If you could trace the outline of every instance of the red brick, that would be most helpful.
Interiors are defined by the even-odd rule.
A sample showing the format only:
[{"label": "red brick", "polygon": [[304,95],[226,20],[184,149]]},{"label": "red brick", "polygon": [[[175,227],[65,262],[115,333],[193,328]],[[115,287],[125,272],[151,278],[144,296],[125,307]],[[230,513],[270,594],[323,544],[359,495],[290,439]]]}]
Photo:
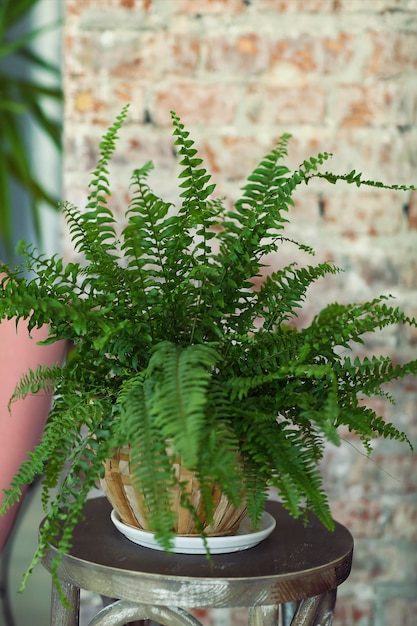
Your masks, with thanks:
[{"label": "red brick", "polygon": [[339,595],[336,603],[333,626],[374,626],[373,605],[371,600],[362,600],[354,595],[342,597]]},{"label": "red brick", "polygon": [[155,122],[162,125],[170,124],[169,110],[173,109],[182,118],[185,125],[230,124],[234,122],[240,97],[238,86],[227,83],[220,84],[177,83],[163,87],[157,87],[155,91]]},{"label": "red brick", "polygon": [[70,12],[81,13],[86,9],[93,7],[98,7],[104,9],[142,9],[149,10],[155,1],[156,0],[82,0],[82,3],[78,0],[66,0],[65,5],[65,9]]},{"label": "red brick", "polygon": [[408,228],[411,230],[417,230],[417,191],[412,191],[414,192],[410,192],[409,197],[405,199],[404,205],[408,199],[409,200],[407,209],[408,213],[407,222],[408,220]]},{"label": "red brick", "polygon": [[225,134],[220,135],[212,133],[211,137],[207,137],[199,143],[199,149],[201,157],[203,158],[210,172],[217,175],[218,180],[238,181],[240,185],[258,164],[259,157],[271,148],[271,143],[264,141],[260,138],[251,135],[247,136],[240,136]]},{"label": "red brick", "polygon": [[407,434],[414,443],[414,448],[417,449],[417,395],[414,393],[409,393],[404,397],[403,406],[405,426]]},{"label": "red brick", "polygon": [[258,0],[258,4],[257,7],[259,11],[274,11],[278,13],[285,13],[291,11],[298,11],[298,4],[297,0],[294,3],[290,0]]},{"label": "red brick", "polygon": [[201,15],[210,14],[238,14],[244,12],[246,7],[242,0],[198,0],[198,3],[194,0],[176,0],[172,2],[173,8],[177,14],[197,14]]},{"label": "red brick", "polygon": [[384,511],[382,503],[377,500],[371,500],[363,498],[355,500],[345,496],[338,498],[332,498],[331,504],[332,506],[332,514],[334,518],[348,528],[354,537],[375,538],[381,537],[383,533],[383,529]]},{"label": "red brick", "polygon": [[261,11],[266,10],[285,13],[293,13],[297,12],[312,13],[331,13],[338,10],[339,0],[257,0],[257,9]]},{"label": "red brick", "polygon": [[[392,496],[404,496],[411,495],[417,492],[417,463],[414,455],[404,445],[401,452],[379,451],[376,443],[375,450],[370,459],[362,453],[362,446],[351,441],[355,448],[344,444],[342,448],[329,448],[326,452],[326,462],[323,468],[326,484],[332,493],[342,492],[349,493],[354,490],[362,496],[368,498],[376,498],[382,494]],[[343,463],[348,471],[338,472],[334,469]],[[386,411],[384,406],[382,411],[378,407],[378,414],[385,416]],[[371,405],[368,400],[367,405]]]},{"label": "red brick", "polygon": [[402,230],[404,223],[402,204],[403,200],[401,192],[382,190],[367,190],[363,189],[357,190],[324,196],[324,217],[325,221],[332,224],[343,236],[352,235],[362,235],[377,236],[398,234]]},{"label": "red brick", "polygon": [[316,52],[316,40],[311,34],[302,34],[296,37],[279,38],[278,41],[269,41],[270,72],[274,72],[274,67],[279,66],[283,63],[293,65],[303,72],[310,72],[317,69]]},{"label": "red brick", "polygon": [[205,626],[214,626],[215,622],[213,612],[206,608],[196,609],[191,608],[187,611],[201,623]]},{"label": "red brick", "polygon": [[106,78],[129,79],[133,81],[158,80],[175,75],[180,75],[184,77],[194,77],[199,63],[201,46],[200,39],[197,35],[146,31],[137,32],[133,30],[126,33],[122,39],[114,35],[106,35],[94,32],[79,38],[71,47],[72,53],[68,69],[78,73],[93,72],[99,77],[104,66]]},{"label": "red brick", "polygon": [[90,84],[83,78],[73,85],[78,85],[78,89],[74,90],[70,85],[66,90],[66,98],[65,105],[66,115],[73,120],[103,127],[103,130],[114,120],[126,103],[130,104],[128,124],[140,123],[144,120],[145,104],[143,86],[128,80],[116,80],[112,82],[112,99],[110,105],[106,96],[109,86],[106,80],[104,84],[98,83]]},{"label": "red brick", "polygon": [[[294,206],[290,209],[291,213],[291,219],[299,220],[299,223],[304,225],[312,223],[319,223],[321,219],[319,207],[320,203],[320,197],[318,193],[304,191],[294,196]],[[330,260],[328,256],[328,260]]]},{"label": "red brick", "polygon": [[366,73],[383,78],[395,76],[403,74],[407,71],[415,71],[417,68],[417,32],[411,32],[375,31],[369,34],[372,46],[372,52],[365,69]]},{"label": "red brick", "polygon": [[235,607],[234,608],[210,609],[187,609],[187,612],[193,616],[204,626],[220,626],[220,624],[229,624],[232,626],[246,626],[248,622],[248,608]]},{"label": "red brick", "polygon": [[137,56],[140,64],[135,75],[136,79],[140,80],[144,77],[150,78],[154,81],[162,77],[169,77],[176,75],[193,78],[197,71],[201,55],[201,39],[198,35],[194,35],[189,33],[162,32],[155,33],[146,33],[139,41]]},{"label": "red brick", "polygon": [[245,116],[249,123],[262,124],[281,124],[285,125],[300,124],[320,124],[324,122],[326,113],[326,97],[322,88],[314,85],[296,87],[272,86],[256,83],[248,86],[243,99],[243,104],[245,108]]},{"label": "red brick", "polygon": [[[164,56],[161,54],[163,46],[163,37],[158,33],[143,32],[139,34],[135,33],[131,43],[126,41],[120,42],[115,38],[108,54],[111,56],[111,61],[106,65],[113,77],[122,76],[131,80],[148,77],[154,73],[154,76],[159,78],[164,72],[160,65],[164,66]],[[100,62],[100,57],[98,57],[96,62]]]},{"label": "red brick", "polygon": [[[176,161],[172,149],[171,132],[161,133],[150,132],[149,126],[136,127],[134,135],[128,132],[126,127],[120,132],[118,147],[112,162],[117,170],[123,170],[123,178],[129,177],[132,170],[143,165],[147,160],[152,160],[158,170],[170,170],[169,175],[170,182],[175,184],[175,173]],[[77,137],[67,137],[65,148],[68,155],[66,159],[69,173],[78,170],[84,172],[88,183],[89,174],[96,166],[98,155],[98,146],[101,128],[92,128],[88,133],[79,133]],[[156,192],[159,193],[162,182],[158,181]]]},{"label": "red brick", "polygon": [[398,597],[400,598],[390,598],[385,604],[385,620],[386,626],[389,626],[397,624],[403,626],[415,626],[417,613],[417,599],[413,598]]},{"label": "red brick", "polygon": [[391,536],[392,539],[396,541],[406,541],[416,543],[417,541],[417,499],[415,496],[414,502],[408,501],[397,501],[392,508],[392,512],[387,531],[387,536]]},{"label": "red brick", "polygon": [[393,82],[374,82],[370,84],[364,85],[355,84],[343,85],[336,87],[333,99],[333,106],[330,113],[334,123],[339,124],[343,127],[351,128],[373,126],[384,126],[389,124],[404,125],[409,124],[411,120],[411,113],[407,112],[403,100],[406,96],[398,91],[398,84]]},{"label": "red brick", "polygon": [[66,0],[66,5],[65,3],[66,11],[70,14],[81,14],[87,9],[93,8],[110,9],[115,9],[127,10],[138,9],[149,10],[151,7],[154,0],[81,0]]},{"label": "red brick", "polygon": [[[134,137],[121,138],[120,146],[120,150],[125,160],[125,168],[134,168],[142,165],[150,159],[155,165],[155,170],[159,171],[161,169],[167,172],[170,184],[176,184],[175,172],[177,161],[172,148],[172,139],[171,132],[159,133],[154,133],[152,127],[146,126],[138,130]],[[160,181],[156,189],[156,193],[162,193],[160,190],[161,185]]]},{"label": "red brick", "polygon": [[404,544],[394,541],[385,542],[385,535],[383,540],[379,541],[372,539],[359,539],[355,537],[356,544],[354,554],[354,562],[351,575],[349,582],[358,588],[363,585],[379,585],[382,583],[406,584],[417,577],[415,569],[416,563],[410,559],[407,549],[404,549]]},{"label": "red brick", "polygon": [[[410,262],[405,255],[401,268],[400,277],[400,284],[406,296],[399,304],[404,314],[411,318],[417,318],[417,304],[415,298],[408,298],[408,290],[413,289],[417,279],[417,261],[413,260]],[[417,328],[413,326],[409,326],[401,328],[401,347],[405,354],[407,346],[411,352],[412,350],[411,358],[413,358],[417,344]],[[412,391],[411,384],[408,384],[407,392]]]},{"label": "red brick", "polygon": [[355,49],[359,44],[358,39],[351,34],[344,32],[340,32],[334,37],[327,37],[322,41],[323,63],[323,72],[326,74],[331,74],[342,71],[346,72],[347,67],[354,57]]},{"label": "red brick", "polygon": [[[362,0],[359,2],[356,0],[337,0],[338,7],[340,12],[365,13],[380,13],[391,10],[400,9],[404,7],[404,0]],[[413,11],[412,4],[415,0],[406,0],[407,3],[405,8],[410,7]]]},{"label": "red brick", "polygon": [[[412,127],[409,129],[402,129],[400,134],[394,126],[382,133],[375,129],[374,136],[372,142],[374,147],[373,156],[377,168],[375,177],[388,183],[397,182],[395,183],[408,185],[417,183],[416,176],[415,166],[411,157],[416,144],[416,137]],[[403,200],[403,204],[406,205],[410,198],[410,192],[402,193]]]},{"label": "red brick", "polygon": [[[328,127],[319,126],[306,129],[290,128],[294,135],[290,143],[289,155],[287,162],[291,163],[291,167],[296,167],[309,155],[313,155],[319,152],[328,152],[333,156],[322,166],[321,170],[341,171],[348,172],[353,169],[364,172],[364,178],[372,178],[386,183],[417,184],[415,169],[410,157],[414,152],[417,139],[417,134],[412,131],[399,134],[394,126],[383,128],[377,126],[352,128],[346,127],[338,127],[333,130]],[[409,198],[409,192],[403,192],[399,195],[405,205]],[[332,191],[332,187],[326,185],[319,188],[324,192]],[[331,122],[333,117],[331,113],[325,118]],[[337,189],[343,190],[343,184],[339,183]],[[319,181],[316,180],[309,184],[319,185]],[[345,188],[346,192],[353,187]],[[330,102],[333,96],[329,97]]]},{"label": "red brick", "polygon": [[243,75],[258,73],[266,70],[268,66],[265,52],[265,48],[262,37],[255,33],[242,34],[231,37],[220,36],[215,38],[210,38],[207,42],[207,69],[211,72],[232,73],[245,74]]}]

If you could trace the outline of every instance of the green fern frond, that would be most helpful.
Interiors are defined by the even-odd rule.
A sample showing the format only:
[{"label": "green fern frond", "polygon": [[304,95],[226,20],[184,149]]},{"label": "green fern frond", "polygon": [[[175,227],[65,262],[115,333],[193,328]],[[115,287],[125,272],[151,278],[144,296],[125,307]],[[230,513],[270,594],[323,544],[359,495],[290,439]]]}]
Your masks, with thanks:
[{"label": "green fern frond", "polygon": [[[225,242],[231,252],[236,248],[236,252],[245,251],[251,259],[259,255],[258,249],[264,238],[283,229],[287,219],[282,213],[288,211],[288,204],[293,204],[290,196],[284,199],[278,194],[278,190],[286,183],[290,172],[287,167],[278,163],[286,152],[289,135],[283,135],[274,149],[262,159],[260,163],[248,177],[248,182],[243,188],[242,197],[235,202],[235,212],[227,213],[227,222],[225,226],[225,234],[220,240]],[[240,238],[240,247],[236,244]]]},{"label": "green fern frond", "polygon": [[410,191],[417,190],[417,187],[410,185],[402,185],[394,184],[390,185],[379,181],[369,180],[363,180],[361,172],[356,172],[356,170],[352,170],[349,174],[339,174],[339,175],[329,172],[322,173],[318,172],[314,173],[312,177],[321,178],[332,184],[336,184],[339,180],[349,184],[355,184],[357,187],[366,186],[391,190]]},{"label": "green fern frond", "polygon": [[205,417],[207,398],[207,390],[211,382],[213,370],[219,359],[218,353],[210,345],[191,345],[182,349],[176,345],[168,342],[164,342],[155,347],[145,374],[145,383],[150,392],[149,409],[156,423],[166,439],[171,440],[175,451],[184,459],[184,463],[189,467],[194,467],[197,463]]},{"label": "green fern frond", "polygon": [[295,518],[303,514],[306,497],[309,502],[314,503],[314,512],[327,528],[333,528],[333,523],[327,498],[322,485],[322,479],[316,463],[307,455],[302,433],[295,429],[287,428],[284,423],[253,419],[253,427],[246,422],[244,426],[245,442],[242,446],[242,451],[253,459],[261,473],[267,476],[269,485],[276,487],[279,491],[286,507]]},{"label": "green fern frond", "polygon": [[369,407],[356,405],[346,405],[339,415],[337,422],[339,426],[343,425],[347,427],[349,431],[359,435],[362,442],[368,454],[372,453],[371,441],[377,437],[382,437],[407,443],[412,451],[413,446],[405,433],[400,431],[392,424],[386,421],[380,416],[377,415],[374,410]]},{"label": "green fern frond", "polygon": [[[208,184],[211,177],[202,166],[202,159],[196,156],[198,151],[195,149],[193,140],[189,138],[189,132],[184,129],[184,126],[174,111],[171,111],[171,117],[174,129],[173,134],[176,139],[173,145],[177,146],[179,156],[181,157],[179,165],[183,168],[179,175],[179,179],[184,179],[178,187],[184,189],[180,196],[184,199],[182,211],[188,218],[190,227],[201,223],[200,213],[204,216],[208,208],[207,199],[213,192],[215,188],[215,184]],[[195,223],[190,219],[194,214],[197,219]]]},{"label": "green fern frond", "polygon": [[71,549],[73,531],[82,514],[83,507],[88,495],[95,486],[96,478],[102,471],[104,456],[108,451],[103,447],[103,455],[99,449],[96,454],[87,452],[89,472],[85,473],[85,462],[78,466],[76,462],[60,488],[59,496],[50,505],[49,513],[39,532],[39,542],[31,563],[22,580],[21,591],[26,587],[27,581],[35,566],[42,561],[50,545],[56,546],[57,552],[52,561],[50,570],[53,581],[57,588],[60,599],[65,606],[67,601],[63,592],[58,572],[64,554],[68,554]]},{"label": "green fern frond", "polygon": [[[321,155],[305,163],[298,171],[291,175],[287,167],[279,163],[285,153],[289,136],[283,135],[277,145],[260,163],[248,178],[248,182],[243,189],[243,195],[235,204],[235,211],[227,213],[221,224],[223,230],[219,232],[220,252],[216,259],[221,270],[216,284],[212,286],[213,299],[218,299],[220,291],[224,299],[224,308],[229,308],[232,315],[236,311],[242,319],[242,325],[247,327],[247,319],[253,319],[253,311],[245,295],[251,291],[251,280],[259,276],[262,260],[265,254],[277,251],[279,243],[284,240],[280,233],[288,219],[284,216],[293,202],[291,195],[297,185],[305,179],[308,171],[315,170],[329,155]],[[236,323],[231,316],[229,323]]]},{"label": "green fern frond", "polygon": [[20,465],[18,474],[13,478],[8,489],[3,490],[4,495],[0,509],[0,515],[2,515],[10,509],[15,504],[20,501],[24,488],[32,483],[36,477],[42,475],[44,464],[44,459],[41,455],[37,455],[30,452],[28,454],[28,458]]},{"label": "green fern frond", "polygon": [[104,267],[113,266],[109,260],[112,255],[117,256],[118,241],[115,227],[116,221],[112,212],[107,206],[107,199],[111,194],[110,190],[108,165],[115,150],[118,134],[127,116],[128,108],[127,104],[102,139],[100,146],[100,157],[96,168],[92,174],[92,179],[89,185],[91,189],[85,213],[80,211],[68,203],[64,204],[63,210],[69,226],[71,236],[75,249],[83,254],[88,261]]},{"label": "green fern frond", "polygon": [[244,476],[243,483],[245,491],[245,498],[248,514],[255,528],[265,509],[265,503],[270,493],[269,481],[269,477],[266,472],[262,474],[257,463],[253,462],[250,457],[244,456],[243,470]]},{"label": "green fern frond", "polygon": [[166,549],[170,550],[172,546],[174,520],[169,490],[176,483],[167,447],[167,442],[157,425],[147,406],[147,390],[142,375],[127,382],[118,399],[118,408],[120,419],[120,432],[119,441],[115,439],[116,446],[129,441],[132,445],[131,457],[132,477],[132,483],[138,491],[144,495],[148,509],[150,527],[155,531],[157,538]]},{"label": "green fern frond", "polygon": [[[41,441],[32,452],[28,452],[28,459],[24,460],[21,465],[18,473],[11,482],[10,487],[5,493],[5,497],[0,510],[0,515],[15,503],[19,501],[23,488],[32,483],[36,476],[41,476],[45,470],[45,465],[51,458],[55,463],[57,459],[57,453],[63,444],[63,432],[73,440],[74,430],[74,415],[70,412],[66,414],[59,413],[59,420],[54,420],[50,417]],[[68,451],[65,449],[65,454],[61,457],[62,462],[59,467],[59,472],[62,472],[63,466],[68,457]]]},{"label": "green fern frond", "polygon": [[[172,251],[173,245],[178,252],[181,248],[188,248],[192,242],[192,238],[181,225],[177,217],[170,216],[171,204],[165,202],[151,192],[145,181],[152,165],[148,162],[142,170],[135,170],[132,179],[134,194],[127,213],[128,222],[122,233],[122,250],[128,259],[128,267],[129,291],[136,295],[134,304],[142,309],[153,337],[155,338],[156,330],[162,323],[166,324],[171,316],[182,315],[176,306],[175,293],[177,282],[181,275],[187,272],[190,263],[185,252],[177,257],[175,265],[172,261]],[[178,264],[178,258],[182,258],[183,264]]]},{"label": "green fern frond", "polygon": [[351,342],[363,343],[363,335],[368,332],[374,332],[388,326],[402,323],[416,327],[416,320],[408,317],[395,308],[386,304],[387,296],[382,296],[369,302],[358,304],[344,305],[335,303],[325,306],[313,320],[310,326],[302,331],[307,342],[313,343],[313,338],[318,350],[324,350],[325,345],[333,348],[339,345],[350,349]]},{"label": "green fern frond", "polygon": [[208,418],[201,440],[196,467],[196,473],[201,493],[201,508],[210,524],[213,518],[214,503],[212,497],[214,483],[231,502],[239,506],[245,497],[244,488],[243,468],[239,461],[239,443],[233,430],[225,423],[218,420]]},{"label": "green fern frond", "polygon": [[317,174],[319,176],[318,166],[322,164],[332,156],[326,152],[324,153],[320,153],[315,157],[311,157],[308,159],[303,161],[298,170],[294,171],[287,179],[283,185],[277,190],[278,194],[283,198],[292,198],[292,196],[297,187],[302,183],[308,184],[308,181]]},{"label": "green fern frond", "polygon": [[366,356],[362,360],[357,356],[352,363],[349,355],[343,359],[343,364],[340,368],[341,388],[345,387],[346,391],[350,393],[354,392],[359,393],[365,396],[380,395],[385,395],[389,400],[389,395],[381,391],[381,386],[395,380],[400,380],[408,375],[417,374],[417,363],[412,363],[405,365],[397,363],[395,365],[390,358],[385,356],[378,357],[374,356],[370,359]]},{"label": "green fern frond", "polygon": [[108,166],[116,147],[116,142],[118,134],[126,119],[130,105],[126,105],[103,137],[99,146],[100,150],[100,157],[96,168],[92,174],[92,179],[89,184],[90,192],[86,208],[86,212],[82,214],[81,221],[85,240],[87,238],[92,248],[87,247],[81,248],[88,259],[92,249],[97,251],[97,247],[93,245],[95,241],[101,250],[113,250],[117,241],[115,227],[116,221],[114,215],[107,206],[107,201],[111,193],[108,177],[109,173]]},{"label": "green fern frond", "polygon": [[38,365],[36,370],[29,369],[27,373],[23,374],[12,395],[9,400],[8,405],[9,411],[12,403],[19,399],[23,399],[29,395],[38,395],[41,391],[49,395],[51,395],[61,375],[61,367],[57,366],[50,367],[45,365]]},{"label": "green fern frond", "polygon": [[406,435],[406,434],[395,427],[390,423],[386,422],[382,417],[375,414],[371,420],[370,424],[373,432],[373,437],[381,437],[407,443],[412,452],[414,448],[410,440]]},{"label": "green fern frond", "polygon": [[296,314],[296,309],[301,308],[305,299],[307,290],[315,281],[329,274],[336,274],[342,270],[327,263],[321,263],[315,266],[311,266],[296,268],[294,263],[267,276],[263,282],[257,300],[263,315],[263,328],[267,331],[293,318]]}]

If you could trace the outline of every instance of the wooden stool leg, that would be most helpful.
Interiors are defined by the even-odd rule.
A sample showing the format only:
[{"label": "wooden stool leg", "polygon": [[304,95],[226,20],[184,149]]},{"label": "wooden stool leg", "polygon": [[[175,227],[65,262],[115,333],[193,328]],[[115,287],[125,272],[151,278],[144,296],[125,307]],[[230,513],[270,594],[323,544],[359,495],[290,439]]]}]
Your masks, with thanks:
[{"label": "wooden stool leg", "polygon": [[[150,626],[150,620],[137,620],[126,623],[126,626]],[[106,596],[101,595],[102,603],[103,603],[103,607],[106,607],[118,601],[116,598],[110,598]]]},{"label": "wooden stool leg", "polygon": [[165,626],[202,626],[198,620],[181,608],[173,607],[156,606],[146,605],[125,600],[120,600],[102,609],[90,622],[89,626],[122,626],[134,620],[149,620]]},{"label": "wooden stool leg", "polygon": [[336,603],[337,589],[322,595],[322,599],[317,613],[315,622],[316,626],[331,626],[333,622],[333,617],[335,605]]},{"label": "wooden stool leg", "polygon": [[337,591],[333,590],[324,594],[310,598],[301,601],[297,609],[291,622],[291,626],[331,626],[333,622],[333,614],[336,598]]},{"label": "wooden stool leg", "polygon": [[56,588],[54,584],[52,584],[51,604],[51,626],[79,626],[80,589],[67,582],[61,582],[61,587],[65,598],[69,604],[70,608],[65,607],[62,603]]},{"label": "wooden stool leg", "polygon": [[279,620],[279,605],[266,605],[264,606],[258,606],[249,608],[248,615],[248,622],[249,626],[278,626]]},{"label": "wooden stool leg", "polygon": [[281,617],[281,626],[290,626],[291,622],[299,604],[299,602],[288,602],[280,605]]}]

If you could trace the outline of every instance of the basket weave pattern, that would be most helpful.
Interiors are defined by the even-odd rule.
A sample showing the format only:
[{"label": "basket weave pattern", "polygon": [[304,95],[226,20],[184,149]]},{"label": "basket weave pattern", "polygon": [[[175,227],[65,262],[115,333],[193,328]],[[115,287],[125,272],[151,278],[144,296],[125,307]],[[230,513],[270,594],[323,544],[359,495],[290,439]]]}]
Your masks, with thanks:
[{"label": "basket weave pattern", "polygon": [[[116,450],[113,456],[105,461],[105,475],[101,482],[101,486],[107,498],[118,514],[122,522],[131,526],[145,530],[150,530],[147,515],[147,508],[143,499],[143,495],[135,490],[130,479],[130,446],[125,446]],[[213,522],[210,526],[203,517],[199,484],[194,474],[182,466],[179,461],[174,463],[175,472],[178,479],[187,485],[187,492],[203,526],[204,533],[208,536],[222,536],[233,534],[237,529],[246,513],[246,506],[235,508],[215,485],[212,491],[214,507]],[[191,513],[180,505],[180,493],[178,488],[171,490],[173,509],[176,513],[177,520],[173,530],[178,535],[194,535],[199,532],[195,527],[195,522]]]}]

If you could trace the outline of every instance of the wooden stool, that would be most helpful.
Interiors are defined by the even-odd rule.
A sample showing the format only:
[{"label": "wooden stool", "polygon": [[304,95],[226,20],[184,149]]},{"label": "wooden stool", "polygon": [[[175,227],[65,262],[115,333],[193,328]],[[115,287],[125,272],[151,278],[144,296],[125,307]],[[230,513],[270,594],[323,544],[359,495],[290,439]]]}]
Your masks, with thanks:
[{"label": "wooden stool", "polygon": [[[111,507],[105,498],[87,500],[84,519],[79,522],[73,536],[73,548],[63,558],[58,574],[71,609],[63,608],[54,586],[52,590],[51,626],[74,626],[78,625],[80,588],[119,600],[101,610],[90,622],[90,626],[121,626],[131,621],[149,619],[166,626],[201,626],[184,608],[203,608],[248,607],[249,626],[275,626],[279,623],[280,605],[297,602],[291,626],[331,626],[337,588],[350,574],[354,541],[348,530],[338,523],[334,532],[327,531],[318,520],[312,517],[306,527],[301,520],[293,520],[278,502],[267,502],[267,510],[277,521],[276,528],[270,536],[255,547],[239,552],[212,556],[212,564],[202,555],[169,554],[135,545],[118,532],[110,520]],[[42,561],[47,570],[57,550],[52,546]],[[285,611],[281,611],[281,624],[286,622]]]}]

